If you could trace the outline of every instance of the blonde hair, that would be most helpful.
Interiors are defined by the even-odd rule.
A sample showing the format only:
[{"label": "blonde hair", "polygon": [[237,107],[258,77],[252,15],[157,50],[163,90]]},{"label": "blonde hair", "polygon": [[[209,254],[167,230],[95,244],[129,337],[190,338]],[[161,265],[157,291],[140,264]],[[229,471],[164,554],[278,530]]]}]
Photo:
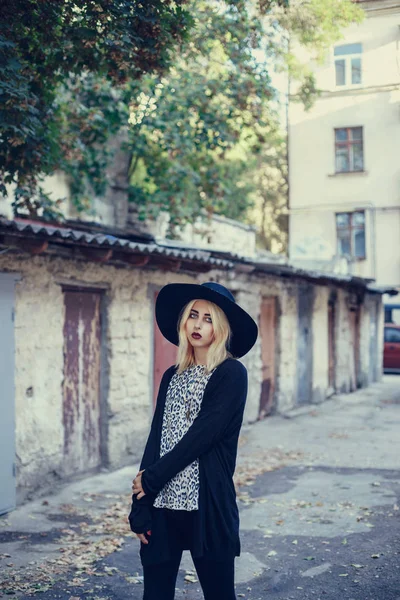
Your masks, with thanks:
[{"label": "blonde hair", "polygon": [[[231,335],[231,330],[229,322],[225,314],[221,308],[212,302],[208,302],[209,311],[211,318],[214,331],[214,338],[208,350],[206,368],[209,373],[228,357],[232,357],[231,353],[227,350]],[[179,373],[191,366],[196,364],[194,350],[187,338],[185,326],[194,305],[197,300],[196,299],[189,302],[182,310],[180,319],[178,323],[179,346],[176,365]]]}]

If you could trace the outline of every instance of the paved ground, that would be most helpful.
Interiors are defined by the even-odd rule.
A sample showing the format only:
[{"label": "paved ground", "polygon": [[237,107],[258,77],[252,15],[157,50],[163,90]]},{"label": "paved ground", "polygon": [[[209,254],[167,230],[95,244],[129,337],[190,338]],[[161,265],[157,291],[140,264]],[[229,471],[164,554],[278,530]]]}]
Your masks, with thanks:
[{"label": "paved ground", "polygon": [[[237,596],[250,600],[400,600],[400,465],[400,376],[386,376],[383,383],[348,396],[337,397],[321,405],[299,409],[283,417],[274,417],[243,429],[237,473],[239,488],[238,500],[241,512],[242,555],[237,562]],[[111,473],[104,473],[72,483],[55,494],[27,504],[0,520],[0,592],[28,599],[38,591],[42,600],[140,600],[143,590],[137,540],[127,531],[126,516],[129,506],[130,481],[138,468],[134,466]],[[177,584],[177,600],[198,600],[202,597],[189,556],[185,555]]]}]

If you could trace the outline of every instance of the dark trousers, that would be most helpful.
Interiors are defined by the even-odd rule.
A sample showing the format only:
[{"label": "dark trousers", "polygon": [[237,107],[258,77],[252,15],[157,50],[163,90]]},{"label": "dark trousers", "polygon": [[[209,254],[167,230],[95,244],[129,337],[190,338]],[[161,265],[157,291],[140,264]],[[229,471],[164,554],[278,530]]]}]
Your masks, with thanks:
[{"label": "dark trousers", "polygon": [[[176,582],[183,550],[191,550],[192,528],[193,513],[185,511],[177,511],[167,510],[168,519],[168,528],[173,548],[173,559],[161,563],[144,567],[144,593],[143,600],[174,600]],[[195,558],[192,554],[193,561],[204,596],[204,600],[236,600],[234,588],[234,557],[226,557],[219,560],[212,560],[204,556]]]}]

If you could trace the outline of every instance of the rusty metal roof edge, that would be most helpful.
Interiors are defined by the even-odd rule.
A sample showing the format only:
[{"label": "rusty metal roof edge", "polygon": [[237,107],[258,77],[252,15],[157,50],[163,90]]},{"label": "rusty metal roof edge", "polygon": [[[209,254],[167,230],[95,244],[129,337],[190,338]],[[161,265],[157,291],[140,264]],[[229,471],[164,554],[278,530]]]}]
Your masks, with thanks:
[{"label": "rusty metal roof edge", "polygon": [[274,263],[256,261],[246,258],[239,263],[254,267],[254,271],[259,271],[271,274],[296,277],[316,281],[328,281],[360,287],[368,289],[371,285],[370,291],[375,291],[375,293],[387,293],[385,292],[380,292],[372,286],[374,279],[364,278],[348,274],[340,274],[332,272],[313,270],[309,270],[296,267],[289,262],[283,263],[274,262]]},{"label": "rusty metal roof edge", "polygon": [[391,296],[395,296],[399,294],[400,294],[400,289],[396,289],[395,287],[386,285],[377,285],[372,283],[367,286],[367,287],[370,292],[383,295],[383,294],[387,294]]},{"label": "rusty metal roof edge", "polygon": [[227,269],[233,268],[233,263],[218,257],[213,257],[210,252],[201,249],[193,250],[180,250],[161,246],[156,243],[147,243],[136,242],[111,235],[100,233],[95,233],[63,227],[56,227],[42,223],[38,224],[27,223],[6,219],[0,216],[0,231],[11,231],[23,236],[43,236],[64,242],[68,241],[87,244],[91,246],[111,247],[118,247],[142,254],[164,256],[171,259],[199,262],[205,263]]},{"label": "rusty metal roof edge", "polygon": [[382,288],[373,284],[374,280],[359,277],[348,274],[339,274],[331,272],[304,269],[296,267],[286,260],[285,262],[267,262],[223,251],[211,250],[189,246],[187,249],[165,244],[136,242],[109,234],[95,233],[63,227],[56,227],[42,223],[34,224],[11,220],[0,217],[0,230],[12,230],[22,235],[27,233],[36,236],[43,235],[50,238],[87,244],[91,246],[116,247],[127,249],[134,253],[163,256],[172,259],[205,263],[228,270],[240,269],[240,265],[247,267],[249,273],[258,271],[275,275],[289,276],[315,281],[328,281],[360,287],[367,289],[373,293],[381,294],[388,293],[394,295],[399,292],[390,286]]}]

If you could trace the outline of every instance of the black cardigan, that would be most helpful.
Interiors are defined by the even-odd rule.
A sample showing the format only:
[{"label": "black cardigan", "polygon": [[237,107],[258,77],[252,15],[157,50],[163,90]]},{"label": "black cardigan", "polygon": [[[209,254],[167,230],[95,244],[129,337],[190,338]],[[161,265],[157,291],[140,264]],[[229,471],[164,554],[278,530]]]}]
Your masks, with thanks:
[{"label": "black cardigan", "polygon": [[199,508],[195,516],[193,556],[199,557],[205,554],[216,560],[240,554],[239,517],[233,480],[236,461],[238,440],[247,394],[247,370],[237,359],[228,358],[217,367],[206,385],[200,412],[187,432],[172,450],[160,458],[160,447],[162,423],[167,389],[176,367],[170,367],[164,374],[160,385],[155,412],[140,468],[145,470],[142,477],[142,486],[146,495],[138,501],[133,494],[129,519],[131,530],[137,533],[152,531],[148,544],[141,544],[140,552],[143,565],[160,563],[171,558],[171,550],[166,529],[164,509],[154,509],[153,503],[157,494],[169,480],[198,458],[199,462]]}]

